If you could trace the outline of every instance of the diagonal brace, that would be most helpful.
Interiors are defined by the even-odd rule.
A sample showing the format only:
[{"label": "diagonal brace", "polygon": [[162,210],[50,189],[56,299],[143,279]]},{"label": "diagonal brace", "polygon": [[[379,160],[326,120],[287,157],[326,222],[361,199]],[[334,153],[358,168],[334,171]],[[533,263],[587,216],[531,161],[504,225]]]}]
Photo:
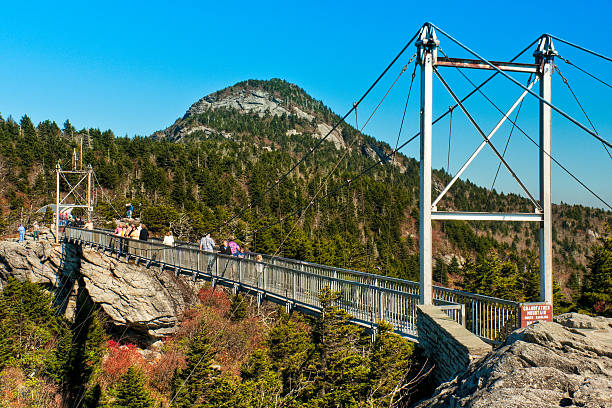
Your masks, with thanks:
[{"label": "diagonal brace", "polygon": [[542,209],[539,203],[534,198],[522,182],[508,164],[503,157],[490,141],[465,107],[452,90],[436,68],[434,66],[434,71],[448,92],[466,115],[469,120],[497,156],[520,186],[537,209],[541,210]]},{"label": "diagonal brace", "polygon": [[87,176],[83,176],[76,185],[72,187],[72,186],[65,177],[65,176],[62,175],[66,181],[72,188],[68,194],[60,201],[60,205],[61,204],[74,192],[77,196],[78,194],[80,198],[84,200],[82,196],[77,192],[75,191],[78,186],[87,178]]},{"label": "diagonal brace", "polygon": [[[507,119],[510,120],[509,117],[514,110],[521,102],[528,93],[527,91],[524,91],[512,106],[498,122],[494,128],[481,143],[448,184],[438,196],[432,204],[432,208],[435,208],[438,203],[459,178],[484,147]],[[536,76],[533,82],[529,84],[528,89],[531,89],[540,78]]]}]

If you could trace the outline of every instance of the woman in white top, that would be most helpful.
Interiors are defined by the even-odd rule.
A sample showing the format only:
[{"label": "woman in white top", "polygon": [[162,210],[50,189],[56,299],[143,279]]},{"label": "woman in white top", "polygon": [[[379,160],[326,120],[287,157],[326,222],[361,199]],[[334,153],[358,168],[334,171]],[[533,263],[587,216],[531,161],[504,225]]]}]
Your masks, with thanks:
[{"label": "woman in white top", "polygon": [[170,246],[174,246],[174,238],[171,232],[172,231],[168,231],[165,236],[163,242],[166,245]]}]

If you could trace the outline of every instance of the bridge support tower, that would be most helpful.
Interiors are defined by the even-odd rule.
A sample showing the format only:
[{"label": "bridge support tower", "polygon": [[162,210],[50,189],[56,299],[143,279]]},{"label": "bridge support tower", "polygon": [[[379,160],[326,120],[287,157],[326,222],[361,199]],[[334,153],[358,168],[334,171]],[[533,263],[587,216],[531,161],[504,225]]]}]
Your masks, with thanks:
[{"label": "bridge support tower", "polygon": [[[551,107],[546,103],[539,101],[539,198],[534,198],[490,140],[520,104],[536,82],[540,81],[539,96],[546,102],[551,103],[551,76],[554,70],[554,58],[556,54],[551,37],[546,35],[542,36],[534,53],[535,64],[508,62],[490,62],[481,58],[477,60],[460,58],[438,57],[437,52],[439,43],[433,26],[427,22],[422,28],[416,44],[418,61],[421,68],[420,130],[420,220],[419,224],[420,266],[420,304],[429,305],[433,303],[432,273],[432,220],[539,222],[540,266],[540,301],[553,304],[552,248],[551,149]],[[437,204],[450,189],[480,152],[487,145],[491,148],[501,162],[520,186],[533,205],[534,211],[525,213],[450,211],[438,211]],[[455,101],[456,105],[450,109],[459,107],[484,140],[436,198],[432,202],[432,136],[433,74],[435,74]],[[489,133],[485,134],[477,122],[438,71],[438,67],[453,67],[461,69],[481,69],[500,72],[507,71],[532,74],[535,78],[522,93]]]}]

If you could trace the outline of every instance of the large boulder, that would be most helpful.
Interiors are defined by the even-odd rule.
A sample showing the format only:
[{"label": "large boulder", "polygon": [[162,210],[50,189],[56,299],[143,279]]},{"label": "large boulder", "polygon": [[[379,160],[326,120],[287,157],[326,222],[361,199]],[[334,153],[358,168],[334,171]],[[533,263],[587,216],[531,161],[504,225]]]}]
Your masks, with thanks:
[{"label": "large boulder", "polygon": [[464,374],[438,387],[433,398],[417,403],[416,407],[531,407],[535,408],[554,407],[612,407],[612,319],[594,318],[582,315],[573,314],[556,317],[557,322],[538,322],[513,332],[504,344],[481,360],[471,365]]},{"label": "large boulder", "polygon": [[[64,294],[69,293],[65,301],[67,318],[72,318],[76,305],[76,292],[79,285],[86,290],[93,302],[99,305],[111,322],[125,335],[138,335],[140,340],[153,341],[172,333],[175,329],[183,312],[195,298],[194,293],[195,289],[190,282],[167,271],[161,271],[157,268],[149,268],[90,249],[78,247],[72,244],[59,245],[42,240],[22,243],[7,241],[0,241],[0,287],[11,277],[22,281],[26,280],[41,284],[55,293]],[[73,286],[59,290],[59,286],[68,284]]]},{"label": "large boulder", "polygon": [[148,333],[148,335],[159,338],[172,333],[179,322],[179,317],[194,298],[194,290],[189,284],[169,271],[161,271],[157,268],[147,268],[143,265],[132,264],[101,253],[93,250],[83,249],[80,272],[87,291],[94,302],[99,304],[115,325],[129,329]]}]

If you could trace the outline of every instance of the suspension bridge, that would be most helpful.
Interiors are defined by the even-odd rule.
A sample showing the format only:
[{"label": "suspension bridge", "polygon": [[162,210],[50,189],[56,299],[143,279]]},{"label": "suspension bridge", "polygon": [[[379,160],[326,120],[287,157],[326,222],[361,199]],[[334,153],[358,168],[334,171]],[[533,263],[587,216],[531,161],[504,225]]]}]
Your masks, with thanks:
[{"label": "suspension bridge", "polygon": [[[351,109],[300,159],[258,197],[218,227],[227,225],[255,206],[320,146],[335,129],[349,117],[411,45],[416,46],[416,53],[402,71],[414,60],[414,81],[417,65],[420,69],[420,131],[401,145],[398,138],[394,149],[341,186],[322,195],[319,188],[305,206],[268,225],[246,234],[253,235],[291,218],[300,217],[316,202],[338,192],[376,167],[393,159],[395,154],[416,138],[420,138],[420,216],[419,223],[420,281],[416,282],[278,257],[278,252],[258,262],[253,253],[240,258],[202,251],[192,243],[171,247],[155,242],[147,242],[115,236],[109,231],[66,227],[63,237],[66,241],[87,246],[117,256],[191,277],[195,281],[202,279],[284,304],[287,308],[316,313],[320,310],[319,293],[325,286],[342,293],[339,305],[352,315],[355,323],[374,329],[379,321],[389,321],[397,333],[418,340],[417,305],[435,305],[454,321],[487,342],[498,343],[521,324],[521,308],[525,304],[432,285],[432,220],[461,220],[535,222],[539,225],[540,285],[540,304],[552,308],[553,296],[551,166],[556,164],[607,208],[612,209],[611,205],[556,158],[551,151],[551,117],[554,112],[564,118],[601,144],[611,158],[609,141],[600,136],[573,90],[555,63],[555,58],[560,58],[609,88],[610,84],[560,55],[552,42],[558,42],[609,62],[608,57],[550,34],[541,35],[508,62],[489,61],[435,25],[427,22],[411,39]],[[437,207],[440,201],[483,149],[488,146],[499,160],[497,171],[504,166],[534,207],[532,212],[495,212],[439,211]],[[452,113],[456,107],[463,112],[481,140],[480,145],[436,197],[432,197],[432,127],[444,117]],[[539,194],[532,194],[505,158],[506,149],[497,149],[491,139],[506,121],[535,145],[539,153]],[[571,92],[588,122],[587,126],[552,103],[551,81],[554,71],[558,73]],[[508,110],[503,110],[484,93],[483,87],[495,76],[504,77],[522,92]],[[476,93],[483,95],[501,115],[491,132],[485,132],[465,104],[466,100]],[[510,116],[529,95],[539,103],[538,138],[531,137]],[[433,81],[434,75],[456,103],[434,120],[433,113]],[[447,67],[454,68],[467,78],[474,89],[460,99],[440,71]],[[442,51],[438,33],[474,58],[451,58]],[[464,68],[491,71],[492,75],[482,83],[474,84],[463,72]],[[533,46],[534,63],[516,61]],[[526,85],[511,76],[509,72],[530,75]],[[91,189],[93,172],[89,169],[80,171]],[[59,187],[61,171],[58,165],[58,189],[57,208],[61,210],[64,199],[60,200]],[[84,206],[90,214],[93,210],[89,192]],[[281,243],[281,247],[294,230],[290,229]],[[533,91],[537,83],[540,90]]]}]

